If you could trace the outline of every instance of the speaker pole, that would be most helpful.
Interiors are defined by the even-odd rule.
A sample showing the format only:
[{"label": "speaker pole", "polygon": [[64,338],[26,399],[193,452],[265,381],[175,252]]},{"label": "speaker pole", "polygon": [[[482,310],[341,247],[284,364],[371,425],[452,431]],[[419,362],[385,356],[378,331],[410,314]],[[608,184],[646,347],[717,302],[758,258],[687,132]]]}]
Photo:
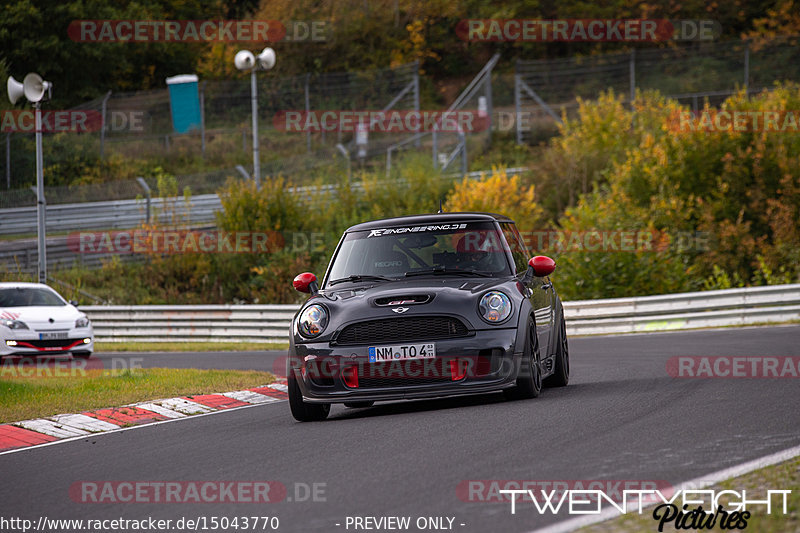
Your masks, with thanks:
[{"label": "speaker pole", "polygon": [[46,209],[43,181],[42,129],[41,105],[40,101],[33,104],[35,111],[35,133],[36,155],[37,187],[37,215],[38,237],[38,279],[39,283],[47,284],[46,239]]}]

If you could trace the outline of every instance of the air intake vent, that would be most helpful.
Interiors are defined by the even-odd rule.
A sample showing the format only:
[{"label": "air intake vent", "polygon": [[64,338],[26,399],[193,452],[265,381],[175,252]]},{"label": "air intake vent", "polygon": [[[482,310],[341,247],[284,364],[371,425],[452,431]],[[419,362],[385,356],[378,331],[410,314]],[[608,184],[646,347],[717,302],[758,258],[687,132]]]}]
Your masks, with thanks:
[{"label": "air intake vent", "polygon": [[424,295],[407,295],[384,297],[378,298],[374,301],[375,305],[384,307],[389,306],[411,305],[416,304],[422,304],[427,303],[432,300],[432,296],[423,294]]},{"label": "air intake vent", "polygon": [[463,337],[469,335],[467,327],[459,320],[452,317],[432,316],[382,319],[360,322],[345,327],[334,341],[340,345],[350,345],[388,343],[408,341],[420,341]]}]

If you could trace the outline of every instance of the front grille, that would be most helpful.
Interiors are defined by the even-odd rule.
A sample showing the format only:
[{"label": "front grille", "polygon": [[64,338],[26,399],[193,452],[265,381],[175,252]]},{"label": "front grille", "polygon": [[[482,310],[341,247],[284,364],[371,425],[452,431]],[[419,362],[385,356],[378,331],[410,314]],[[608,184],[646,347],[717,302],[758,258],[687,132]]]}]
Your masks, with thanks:
[{"label": "front grille", "polygon": [[17,342],[23,343],[27,343],[35,347],[41,348],[64,347],[69,346],[80,339],[46,339],[42,340],[36,339],[34,340],[22,340]]},{"label": "front grille", "polygon": [[467,328],[460,320],[450,317],[437,316],[433,317],[408,317],[381,319],[362,322],[349,325],[342,330],[336,339],[336,343],[340,345],[349,345],[411,341],[419,341],[454,338],[467,336],[469,332]]},{"label": "front grille", "polygon": [[410,360],[367,364],[359,367],[359,388],[373,388],[418,385],[427,385],[452,381],[449,366],[441,358],[432,360]]}]

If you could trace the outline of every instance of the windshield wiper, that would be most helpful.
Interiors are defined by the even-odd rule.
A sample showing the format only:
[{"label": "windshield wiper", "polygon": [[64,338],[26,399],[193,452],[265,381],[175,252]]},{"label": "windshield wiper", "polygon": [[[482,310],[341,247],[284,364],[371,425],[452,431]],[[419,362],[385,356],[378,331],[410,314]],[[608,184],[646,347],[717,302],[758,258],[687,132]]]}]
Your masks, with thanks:
[{"label": "windshield wiper", "polygon": [[344,282],[371,281],[394,281],[390,278],[381,276],[367,275],[352,275],[350,276],[330,281],[328,285],[333,285]]},{"label": "windshield wiper", "polygon": [[406,277],[421,275],[436,274],[440,274],[468,276],[491,277],[496,277],[488,273],[468,270],[456,269],[448,268],[440,266],[427,268],[411,271],[405,274]]}]

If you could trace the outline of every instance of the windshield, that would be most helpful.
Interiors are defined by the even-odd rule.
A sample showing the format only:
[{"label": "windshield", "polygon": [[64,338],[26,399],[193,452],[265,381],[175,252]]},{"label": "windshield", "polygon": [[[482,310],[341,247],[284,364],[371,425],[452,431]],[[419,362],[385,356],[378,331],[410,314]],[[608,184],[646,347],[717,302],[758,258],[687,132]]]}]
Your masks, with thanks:
[{"label": "windshield", "polygon": [[351,232],[346,235],[334,259],[326,279],[326,284],[355,276],[351,282],[366,281],[381,281],[375,278],[398,279],[412,273],[422,275],[440,275],[474,273],[478,275],[506,276],[511,274],[503,238],[493,222],[470,222],[464,223],[406,226]]},{"label": "windshield", "polygon": [[29,287],[21,287],[19,288],[8,288],[0,289],[0,308],[11,307],[42,306],[63,306],[67,303],[53,292],[46,289]]}]

